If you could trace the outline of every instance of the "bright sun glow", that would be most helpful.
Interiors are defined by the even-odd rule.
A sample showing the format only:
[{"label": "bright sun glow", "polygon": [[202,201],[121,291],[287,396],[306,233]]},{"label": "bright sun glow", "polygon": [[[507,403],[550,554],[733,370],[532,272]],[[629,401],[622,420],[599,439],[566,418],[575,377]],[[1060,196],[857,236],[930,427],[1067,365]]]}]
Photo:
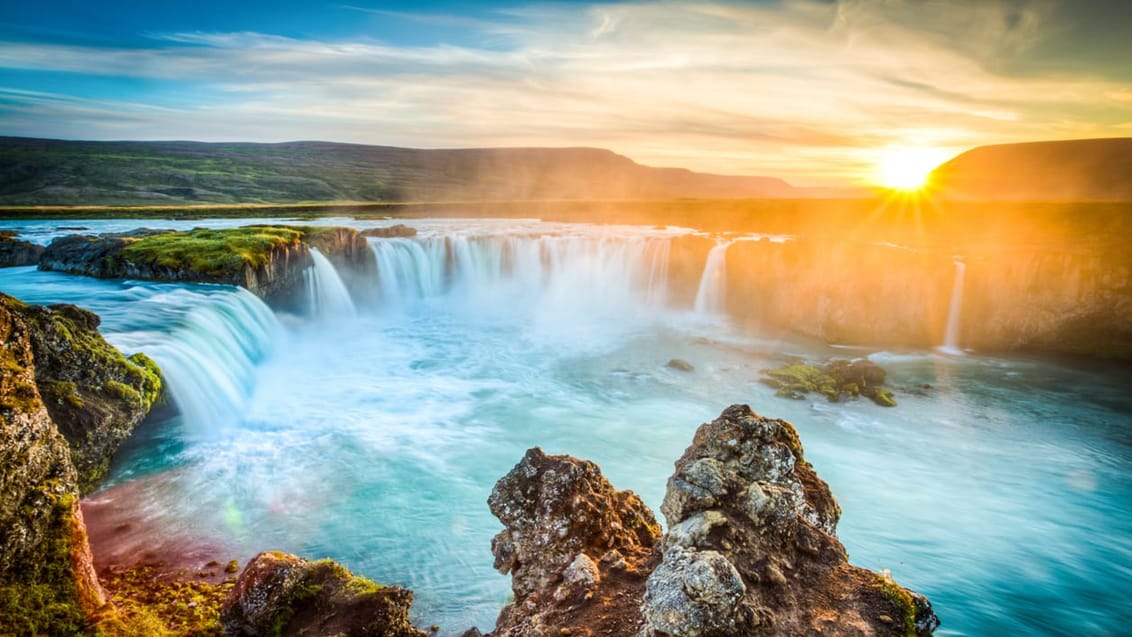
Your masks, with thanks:
[{"label": "bright sun glow", "polygon": [[950,157],[946,151],[927,148],[896,148],[886,152],[878,163],[876,178],[877,182],[884,187],[906,191],[918,190],[926,185],[931,171]]}]

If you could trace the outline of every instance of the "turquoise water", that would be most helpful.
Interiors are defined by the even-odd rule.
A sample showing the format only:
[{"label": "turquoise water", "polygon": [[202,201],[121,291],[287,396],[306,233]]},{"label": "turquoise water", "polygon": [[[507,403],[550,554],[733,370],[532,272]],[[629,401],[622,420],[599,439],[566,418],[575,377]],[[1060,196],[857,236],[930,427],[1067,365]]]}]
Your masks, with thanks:
[{"label": "turquoise water", "polygon": [[[594,228],[528,221],[480,222],[422,220],[418,239],[372,243],[379,263],[387,263],[376,306],[359,300],[351,313],[332,298],[337,285],[323,281],[326,311],[300,316],[275,315],[251,295],[231,288],[96,280],[22,268],[0,270],[0,290],[32,302],[73,302],[101,313],[106,336],[128,352],[143,350],[177,375],[182,415],[145,426],[119,455],[110,482],[89,499],[113,502],[123,519],[142,520],[150,541],[181,536],[220,546],[243,559],[268,548],[337,559],[358,573],[416,590],[415,618],[455,635],[474,623],[488,629],[509,593],[509,579],[491,570],[490,537],[501,528],[485,506],[492,485],[532,446],[595,460],[617,488],[631,488],[657,511],[668,475],[698,426],[735,401],[796,424],[809,457],[845,509],[839,532],[855,564],[882,570],[932,598],[947,635],[1119,635],[1132,619],[1132,398],[1129,372],[1027,359],[827,348],[813,343],[768,340],[735,331],[718,317],[681,306],[664,295],[666,241],[680,229]],[[782,354],[870,356],[889,370],[900,407],[780,400],[755,379]],[[664,367],[670,358],[684,358],[696,367],[690,375]],[[16,224],[47,241],[51,225]]]}]

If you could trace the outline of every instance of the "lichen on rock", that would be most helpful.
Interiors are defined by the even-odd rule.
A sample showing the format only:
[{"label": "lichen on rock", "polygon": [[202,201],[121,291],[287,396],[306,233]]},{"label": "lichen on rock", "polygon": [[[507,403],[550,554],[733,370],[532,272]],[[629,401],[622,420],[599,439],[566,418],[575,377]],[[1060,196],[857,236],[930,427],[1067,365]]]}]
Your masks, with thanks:
[{"label": "lichen on rock", "polygon": [[[930,634],[939,623],[926,599],[872,572],[848,564],[846,552],[834,533],[841,512],[829,489],[805,459],[797,433],[789,423],[756,415],[745,405],[733,405],[717,419],[698,428],[692,444],[678,461],[661,508],[671,529],[661,543],[662,560],[649,577],[642,607],[645,622],[640,637],[722,637],[732,635],[873,635],[912,636]],[[908,618],[908,622],[885,622],[885,618]]]},{"label": "lichen on rock", "polygon": [[532,447],[518,465],[496,483],[488,502],[492,512],[506,526],[491,542],[497,570],[511,574],[515,600],[501,611],[494,637],[530,637],[569,634],[631,634],[640,626],[639,601],[652,552],[661,530],[649,508],[631,491],[616,491],[594,463],[566,456],[552,456]]}]

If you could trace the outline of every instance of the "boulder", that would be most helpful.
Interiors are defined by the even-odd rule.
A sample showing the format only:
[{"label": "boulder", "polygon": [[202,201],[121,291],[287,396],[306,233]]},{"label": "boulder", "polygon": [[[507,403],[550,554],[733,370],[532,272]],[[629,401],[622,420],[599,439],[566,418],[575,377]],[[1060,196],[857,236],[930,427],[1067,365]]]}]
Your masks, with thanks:
[{"label": "boulder", "polygon": [[838,402],[846,398],[866,397],[881,406],[894,407],[896,403],[891,391],[883,386],[887,375],[885,369],[866,359],[847,360],[843,359],[834,359],[822,366],[798,362],[789,363],[774,369],[763,370],[764,377],[759,381],[776,390],[776,396],[794,399],[803,399],[807,393],[816,392],[825,396],[829,402]]},{"label": "boulder", "polygon": [[930,635],[940,623],[925,598],[894,583],[890,578],[849,564],[846,552],[834,533],[841,512],[829,489],[806,460],[795,429],[785,421],[760,417],[744,405],[734,405],[697,431],[692,444],[678,461],[661,508],[670,529],[660,545],[661,562],[649,576],[641,610],[645,622],[639,637],[721,637],[735,635],[849,635],[901,636]]},{"label": "boulder", "polygon": [[496,483],[488,502],[492,512],[506,527],[491,541],[496,567],[502,574],[511,573],[515,600],[501,611],[494,637],[528,637],[595,634],[633,635],[641,624],[639,602],[653,549],[660,536],[660,528],[648,507],[631,491],[616,491],[594,463],[566,456],[551,456],[533,447],[511,471]]},{"label": "boulder", "polygon": [[311,561],[279,552],[266,552],[258,555],[247,564],[221,609],[221,621],[225,635],[232,637],[281,637],[305,635],[335,635],[341,637],[381,636],[386,637],[425,637],[426,633],[413,627],[408,618],[413,596],[411,591],[395,587],[384,587],[352,574],[342,566],[330,560]]},{"label": "boulder", "polygon": [[17,312],[29,326],[28,339],[33,353],[35,383],[51,419],[70,447],[70,457],[76,471],[80,493],[88,493],[106,476],[113,455],[162,396],[162,382],[159,371],[151,359],[140,353],[127,358],[103,339],[98,330],[100,320],[97,315],[72,305],[28,306],[10,297],[0,295],[9,310]]},{"label": "boulder", "polygon": [[44,246],[17,239],[15,233],[10,231],[0,231],[0,268],[7,267],[13,267],[34,265],[38,263],[40,257],[45,250]]},{"label": "boulder", "polygon": [[95,574],[79,506],[77,479],[66,440],[59,434],[37,389],[33,339],[35,324],[25,319],[26,306],[0,293],[0,439],[0,634],[27,635],[71,635],[84,630],[89,617],[105,604],[105,597]]}]

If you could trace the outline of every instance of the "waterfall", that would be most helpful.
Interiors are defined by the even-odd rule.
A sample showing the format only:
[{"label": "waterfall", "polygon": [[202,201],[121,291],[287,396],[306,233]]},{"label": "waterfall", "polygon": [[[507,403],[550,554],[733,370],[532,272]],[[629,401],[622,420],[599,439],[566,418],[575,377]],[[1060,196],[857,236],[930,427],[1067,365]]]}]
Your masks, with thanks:
[{"label": "waterfall", "polygon": [[721,242],[712,248],[707,257],[693,306],[695,313],[704,316],[718,316],[724,312],[726,277],[726,251],[732,242]]},{"label": "waterfall", "polygon": [[224,425],[239,421],[255,383],[255,367],[270,351],[281,332],[281,327],[272,311],[257,297],[243,288],[207,294],[183,290],[168,293],[163,301],[170,306],[192,306],[169,332],[139,332],[129,337],[131,349],[141,349],[156,362],[162,371],[170,395],[180,411],[187,431],[199,435],[220,430]]},{"label": "waterfall", "polygon": [[961,355],[962,351],[959,347],[959,336],[961,309],[965,272],[965,262],[956,259],[955,264],[956,269],[949,309],[944,342],[938,349],[946,354]]},{"label": "waterfall", "polygon": [[451,235],[420,238],[374,238],[368,239],[377,264],[377,283],[382,310],[405,310],[428,300],[444,297],[448,303],[474,314],[493,311],[554,313],[577,316],[586,313],[599,316],[628,311],[632,307],[661,308],[667,301],[669,240],[665,238],[607,238],[588,236],[539,236],[475,237]]},{"label": "waterfall", "polygon": [[316,316],[323,317],[355,316],[356,310],[347,288],[331,262],[315,248],[311,247],[312,266],[303,273],[308,293],[310,311]]}]

